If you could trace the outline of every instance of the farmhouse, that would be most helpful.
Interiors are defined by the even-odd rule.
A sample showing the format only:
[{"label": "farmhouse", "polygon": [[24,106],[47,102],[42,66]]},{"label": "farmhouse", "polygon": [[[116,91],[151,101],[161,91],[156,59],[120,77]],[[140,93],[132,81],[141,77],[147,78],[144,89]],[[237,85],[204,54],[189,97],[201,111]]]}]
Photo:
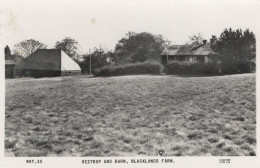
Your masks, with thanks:
[{"label": "farmhouse", "polygon": [[5,78],[14,78],[15,74],[15,70],[14,69],[16,64],[20,63],[21,62],[23,58],[21,56],[17,55],[16,54],[12,55],[10,50],[8,46],[6,46],[5,49]]},{"label": "farmhouse", "polygon": [[204,40],[204,43],[200,45],[196,46],[192,45],[176,45],[170,46],[168,50],[164,50],[161,55],[161,58],[162,64],[165,64],[170,61],[180,61],[199,62],[207,63],[209,62],[213,62],[214,57],[216,54],[211,50],[210,45],[211,44],[207,44]]},{"label": "farmhouse", "polygon": [[13,60],[5,60],[5,78],[13,78],[14,76],[14,70],[15,64]]},{"label": "farmhouse", "polygon": [[81,74],[81,69],[77,63],[72,59],[64,52],[60,49],[39,49],[30,55],[22,62],[15,67],[15,71],[20,72],[22,72],[22,75],[34,77],[48,77],[63,76],[76,75]]}]

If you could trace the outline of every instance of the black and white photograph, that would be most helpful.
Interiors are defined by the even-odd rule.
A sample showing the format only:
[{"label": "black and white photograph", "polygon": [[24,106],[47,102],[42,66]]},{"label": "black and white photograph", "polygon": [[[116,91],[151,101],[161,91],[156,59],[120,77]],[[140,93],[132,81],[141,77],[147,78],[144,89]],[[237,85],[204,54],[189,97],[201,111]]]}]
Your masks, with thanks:
[{"label": "black and white photograph", "polygon": [[[218,161],[223,163],[232,158],[249,158],[256,159],[258,155],[257,146],[257,94],[258,66],[257,61],[259,38],[257,33],[260,29],[260,0],[214,0],[210,1],[172,0],[128,0],[124,1],[114,0],[105,1],[99,0],[38,0],[2,0],[0,4],[1,78],[1,141],[3,145],[3,159],[28,158],[104,158],[135,158],[117,161],[125,164],[158,162],[162,158],[169,158],[167,162],[172,162],[176,158],[229,158]],[[255,160],[251,167],[257,166]]]}]

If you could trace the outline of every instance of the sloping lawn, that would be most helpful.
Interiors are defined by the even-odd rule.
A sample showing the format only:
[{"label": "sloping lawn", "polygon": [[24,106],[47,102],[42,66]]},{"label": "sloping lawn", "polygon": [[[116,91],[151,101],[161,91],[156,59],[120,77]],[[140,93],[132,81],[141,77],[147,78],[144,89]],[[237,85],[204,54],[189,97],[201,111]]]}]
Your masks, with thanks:
[{"label": "sloping lawn", "polygon": [[34,79],[16,79],[6,80],[5,146],[6,156],[135,156],[139,155],[156,156],[160,154],[166,156],[196,156],[215,155],[219,156],[236,155],[255,155],[256,143],[256,125],[255,74],[238,75],[211,77],[191,77],[187,78],[171,76],[130,76],[103,78],[87,78],[83,76],[50,78]]}]

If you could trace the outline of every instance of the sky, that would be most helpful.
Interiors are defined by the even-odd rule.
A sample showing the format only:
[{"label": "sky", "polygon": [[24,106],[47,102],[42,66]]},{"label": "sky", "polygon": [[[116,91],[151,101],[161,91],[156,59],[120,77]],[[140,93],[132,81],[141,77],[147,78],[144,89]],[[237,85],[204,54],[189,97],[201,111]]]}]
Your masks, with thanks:
[{"label": "sky", "polygon": [[256,34],[260,29],[259,24],[260,13],[259,8],[260,4],[260,0],[195,0],[136,0],[66,0],[1,0],[0,5],[0,33],[1,47],[8,45],[12,51],[15,44],[28,39],[34,39],[46,44],[49,48],[53,48],[56,42],[61,40],[66,37],[71,37],[78,41],[81,47],[79,52],[84,53],[88,52],[90,48],[102,46],[113,51],[117,42],[129,31],[138,32],[149,32],[153,34],[160,34],[174,44],[183,44],[189,41],[189,36],[199,33],[208,41],[213,34],[219,36],[224,29],[230,27],[234,29],[240,28],[244,29],[248,28]]}]

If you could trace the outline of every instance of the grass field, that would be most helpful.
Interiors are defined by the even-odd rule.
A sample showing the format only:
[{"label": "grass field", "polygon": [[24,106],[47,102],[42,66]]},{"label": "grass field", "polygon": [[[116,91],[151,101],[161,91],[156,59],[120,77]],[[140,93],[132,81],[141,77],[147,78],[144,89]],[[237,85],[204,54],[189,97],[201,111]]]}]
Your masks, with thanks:
[{"label": "grass field", "polygon": [[6,156],[135,156],[139,155],[156,156],[160,155],[167,156],[199,156],[212,155],[217,156],[256,155],[256,125],[255,74],[238,75],[211,77],[188,77],[162,76],[130,76],[103,78],[87,78],[83,76],[34,79],[16,79],[6,80],[5,146]]}]

